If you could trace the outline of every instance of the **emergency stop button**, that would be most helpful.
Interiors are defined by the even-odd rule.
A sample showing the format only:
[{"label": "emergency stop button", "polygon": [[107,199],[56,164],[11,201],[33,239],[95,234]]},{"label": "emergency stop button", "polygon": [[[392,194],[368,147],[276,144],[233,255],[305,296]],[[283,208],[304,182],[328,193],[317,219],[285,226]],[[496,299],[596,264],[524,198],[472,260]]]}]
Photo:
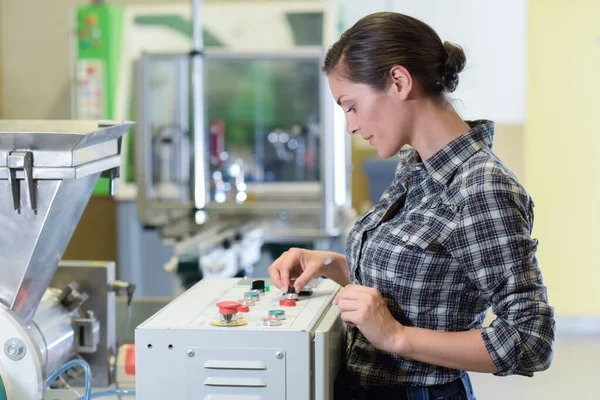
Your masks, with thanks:
[{"label": "emergency stop button", "polygon": [[232,301],[223,301],[216,304],[216,305],[219,309],[220,314],[229,315],[236,314],[240,305],[239,303]]},{"label": "emergency stop button", "polygon": [[[219,321],[211,321],[210,325],[214,326],[223,327],[229,327],[242,326],[247,324],[247,323],[238,312],[248,312],[249,308],[245,306],[240,305],[240,303],[233,301],[223,301],[216,303],[217,308],[218,307],[221,318]],[[246,311],[243,310],[248,309]]]},{"label": "emergency stop button", "polygon": [[230,301],[223,301],[216,304],[222,317],[222,321],[226,323],[231,323],[235,321],[235,316],[238,312],[240,305],[238,302]]}]

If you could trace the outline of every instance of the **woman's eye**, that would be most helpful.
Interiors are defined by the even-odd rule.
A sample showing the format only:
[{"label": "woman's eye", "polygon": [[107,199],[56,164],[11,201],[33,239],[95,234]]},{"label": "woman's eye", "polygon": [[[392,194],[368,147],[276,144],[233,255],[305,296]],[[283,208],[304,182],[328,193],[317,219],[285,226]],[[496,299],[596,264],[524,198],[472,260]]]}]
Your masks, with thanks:
[{"label": "woman's eye", "polygon": [[349,113],[353,111],[356,111],[355,106],[353,106],[349,108],[346,112],[347,113]]}]

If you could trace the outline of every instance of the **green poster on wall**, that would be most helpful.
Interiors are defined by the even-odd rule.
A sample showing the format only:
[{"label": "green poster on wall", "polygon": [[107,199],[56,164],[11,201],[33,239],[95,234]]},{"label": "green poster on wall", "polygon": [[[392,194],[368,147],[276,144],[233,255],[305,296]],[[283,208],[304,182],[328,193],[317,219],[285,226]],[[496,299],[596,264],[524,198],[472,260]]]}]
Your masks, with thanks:
[{"label": "green poster on wall", "polygon": [[[118,6],[93,5],[77,8],[77,30],[76,89],[76,118],[93,120],[114,119],[115,107],[115,92],[118,84],[120,61],[120,49],[121,45],[123,9]],[[98,183],[94,191],[94,195],[109,195],[109,180],[102,178]]]}]

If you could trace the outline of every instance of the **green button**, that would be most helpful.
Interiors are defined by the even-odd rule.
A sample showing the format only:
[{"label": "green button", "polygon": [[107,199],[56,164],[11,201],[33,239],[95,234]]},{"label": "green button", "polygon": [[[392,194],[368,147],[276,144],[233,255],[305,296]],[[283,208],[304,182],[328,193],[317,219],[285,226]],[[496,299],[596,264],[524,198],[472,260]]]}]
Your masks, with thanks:
[{"label": "green button", "polygon": [[270,286],[266,285],[265,288],[265,292],[269,292],[270,290]]},{"label": "green button", "polygon": [[279,318],[285,316],[285,311],[283,310],[270,310],[269,312],[269,316],[272,317],[277,317]]}]

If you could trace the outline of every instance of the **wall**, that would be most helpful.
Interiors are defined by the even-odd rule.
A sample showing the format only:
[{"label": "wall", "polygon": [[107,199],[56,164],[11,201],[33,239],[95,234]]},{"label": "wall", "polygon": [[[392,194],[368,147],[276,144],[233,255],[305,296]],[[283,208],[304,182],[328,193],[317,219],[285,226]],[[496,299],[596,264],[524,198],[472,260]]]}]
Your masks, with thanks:
[{"label": "wall", "polygon": [[87,205],[82,217],[64,254],[63,259],[72,260],[102,260],[113,261],[117,259],[116,226],[116,206],[115,201],[112,197],[106,196],[99,196],[91,198]]},{"label": "wall", "polygon": [[432,26],[443,40],[454,42],[462,46],[467,56],[467,65],[460,78],[461,82],[455,94],[459,101],[458,108],[465,119],[483,118],[492,119],[501,124],[520,125],[524,123],[526,112],[525,103],[527,46],[526,42],[527,4],[526,0],[461,0],[457,1],[439,0],[371,0],[367,2],[360,0],[344,0],[346,26],[350,26],[361,17],[373,12],[384,11],[393,11],[403,13],[422,20]]},{"label": "wall", "polygon": [[[3,118],[71,118],[70,69],[72,68],[71,39],[73,20],[71,13],[76,6],[90,4],[90,0],[54,0],[50,1],[30,0],[0,0],[0,36],[2,40],[0,54],[2,62],[0,98],[4,107]],[[147,3],[169,3],[169,0],[122,0],[106,2],[122,4]]]},{"label": "wall", "polygon": [[549,291],[550,299],[558,314],[577,316],[589,314],[600,314],[600,297],[597,292],[600,275],[598,249],[600,217],[599,206],[600,202],[598,150],[600,141],[597,119],[600,88],[600,2],[583,0],[530,0],[529,23],[528,122],[526,129],[525,154],[526,183],[536,203],[536,222],[535,233],[540,241],[538,256]]}]

